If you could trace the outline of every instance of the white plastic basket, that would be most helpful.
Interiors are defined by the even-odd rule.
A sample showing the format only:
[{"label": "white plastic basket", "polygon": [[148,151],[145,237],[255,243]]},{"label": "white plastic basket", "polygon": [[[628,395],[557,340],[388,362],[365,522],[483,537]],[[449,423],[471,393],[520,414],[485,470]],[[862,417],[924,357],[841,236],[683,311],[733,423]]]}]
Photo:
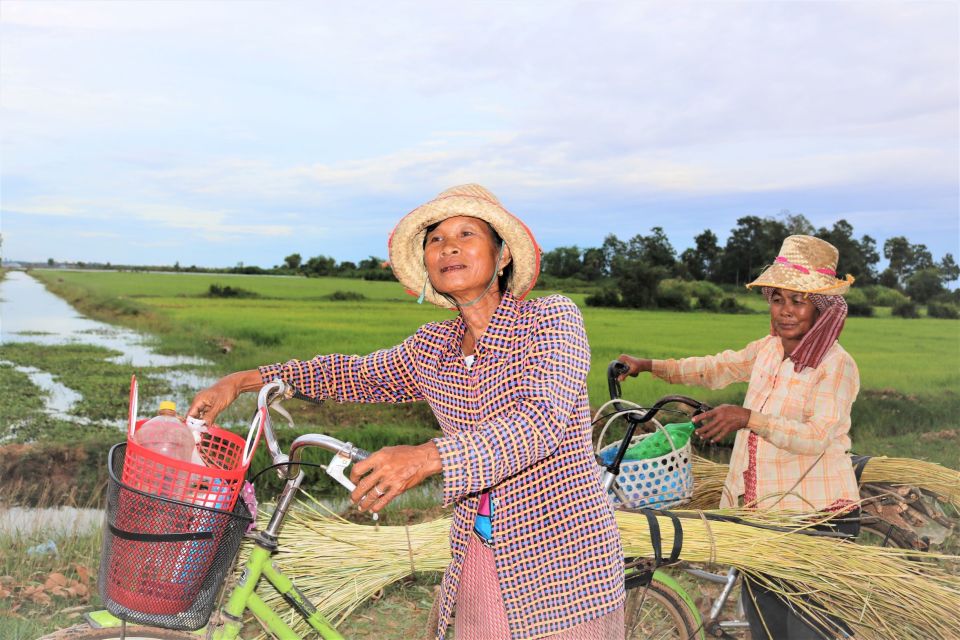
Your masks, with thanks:
[{"label": "white plastic basket", "polygon": [[[615,483],[607,494],[614,507],[666,509],[680,505],[689,500],[693,496],[694,484],[692,465],[691,447],[689,439],[680,449],[675,447],[672,439],[662,425],[655,420],[650,421],[663,433],[673,450],[669,453],[656,458],[637,460],[623,460]],[[650,437],[654,433],[647,433],[631,437],[630,447],[635,446],[645,438]],[[598,454],[620,446],[620,442],[616,442],[597,450]]]}]

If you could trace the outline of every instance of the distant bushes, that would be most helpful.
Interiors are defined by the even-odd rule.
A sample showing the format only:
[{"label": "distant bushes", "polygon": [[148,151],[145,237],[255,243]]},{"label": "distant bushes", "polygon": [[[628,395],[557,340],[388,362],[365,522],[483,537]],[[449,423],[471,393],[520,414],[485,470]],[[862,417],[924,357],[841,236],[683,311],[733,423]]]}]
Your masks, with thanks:
[{"label": "distant bushes", "polygon": [[657,291],[656,301],[659,308],[683,311],[700,310],[724,313],[743,313],[750,311],[739,303],[734,295],[728,294],[716,284],[706,281],[686,281],[674,279],[666,279],[659,283]]},{"label": "distant bushes", "polygon": [[668,279],[660,282],[657,287],[654,299],[657,308],[679,311],[690,311],[695,301],[691,299],[689,283],[674,279]]},{"label": "distant bushes", "polygon": [[585,303],[587,306],[602,307],[619,307],[624,306],[620,295],[615,287],[603,287],[594,294],[586,296]]},{"label": "distant bushes", "polygon": [[387,268],[388,269],[369,269],[360,271],[363,280],[372,281],[397,281],[391,269]]},{"label": "distant bushes", "polygon": [[865,292],[859,289],[850,289],[845,296],[848,308],[848,315],[856,317],[871,317],[875,314],[873,306],[869,301]]},{"label": "distant bushes", "polygon": [[953,319],[960,319],[960,307],[952,304],[932,301],[927,306],[927,315],[932,318]]},{"label": "distant bushes", "polygon": [[353,291],[349,291],[337,290],[325,297],[325,299],[332,301],[362,301],[367,299],[366,296],[361,293]]},{"label": "distant bushes", "polygon": [[[742,313],[750,311],[738,302],[735,296],[725,293],[723,289],[715,284],[705,281],[687,281],[676,279],[665,279],[658,282],[651,303],[644,307],[678,311],[689,311],[700,310],[724,313]],[[584,299],[587,306],[608,307],[628,307],[633,306],[626,303],[624,297],[616,287],[606,285]]]},{"label": "distant bushes", "polygon": [[892,308],[891,313],[894,316],[905,318],[920,318],[918,307],[914,302],[907,300],[896,305]]},{"label": "distant bushes", "polygon": [[217,284],[211,284],[207,293],[207,297],[216,298],[255,298],[260,296],[257,293],[237,287],[225,286],[221,286]]},{"label": "distant bushes", "polygon": [[847,296],[849,305],[850,297],[858,291],[866,302],[873,306],[886,307],[893,307],[909,300],[902,292],[880,285],[868,285],[868,286],[852,288]]}]

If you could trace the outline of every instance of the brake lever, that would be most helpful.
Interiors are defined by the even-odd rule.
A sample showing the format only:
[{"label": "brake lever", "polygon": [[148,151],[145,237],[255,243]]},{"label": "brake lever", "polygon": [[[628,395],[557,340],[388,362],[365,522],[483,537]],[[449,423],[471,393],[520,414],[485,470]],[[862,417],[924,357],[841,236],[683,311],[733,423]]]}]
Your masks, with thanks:
[{"label": "brake lever", "polygon": [[294,421],[292,417],[286,409],[281,406],[280,396],[271,403],[270,408],[275,411],[281,415],[285,418],[287,422],[289,427],[294,427]]},{"label": "brake lever", "polygon": [[[356,485],[347,477],[344,472],[347,466],[351,465],[351,459],[337,452],[332,458],[330,462],[326,465],[321,465],[325,472],[352,493],[356,489]],[[376,513],[371,513],[372,519],[377,521],[380,516]]]},{"label": "brake lever", "polygon": [[356,485],[350,480],[346,476],[344,472],[346,468],[352,462],[349,458],[339,453],[333,456],[328,465],[321,465],[325,472],[352,493],[356,489]]}]

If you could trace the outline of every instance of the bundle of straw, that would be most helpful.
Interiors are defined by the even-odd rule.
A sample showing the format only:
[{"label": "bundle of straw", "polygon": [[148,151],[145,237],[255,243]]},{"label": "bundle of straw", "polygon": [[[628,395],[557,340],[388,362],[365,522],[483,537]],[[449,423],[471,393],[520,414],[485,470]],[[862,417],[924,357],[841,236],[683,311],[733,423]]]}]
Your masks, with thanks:
[{"label": "bundle of straw", "polygon": [[[726,521],[708,521],[698,512],[677,512],[683,516],[683,546],[680,559],[693,562],[714,562],[738,567],[784,593],[796,606],[813,614],[828,613],[852,624],[858,638],[957,638],[960,632],[950,612],[960,611],[960,581],[933,562],[956,563],[960,557],[926,554],[923,560],[910,560],[906,550],[861,546],[836,540],[758,528]],[[450,520],[446,518],[411,526],[358,526],[313,507],[291,514],[276,561],[328,618],[338,621],[379,590],[415,571],[442,571],[450,560],[448,541]],[[627,556],[652,556],[648,520],[641,514],[621,512],[616,515]],[[665,551],[673,546],[673,527],[666,515],[658,517]],[[735,515],[783,524],[787,516],[750,512]]]},{"label": "bundle of straw", "polygon": [[687,509],[698,510],[715,509],[719,507],[725,480],[729,469],[728,465],[716,463],[702,457],[694,455],[692,462],[692,469],[694,480],[694,494],[688,504],[684,505]]},{"label": "bundle of straw", "polygon": [[[860,480],[865,483],[883,483],[914,486],[934,494],[941,500],[960,510],[960,472],[932,463],[914,459],[904,458],[872,457],[866,465]],[[693,456],[694,494],[691,502],[686,506],[691,509],[711,509],[719,506],[723,484],[728,471],[728,465],[715,463],[698,456]]]},{"label": "bundle of straw", "polygon": [[866,483],[884,483],[914,486],[934,494],[960,511],[960,472],[937,464],[909,458],[891,458],[885,457],[872,457],[864,468],[861,480]]}]

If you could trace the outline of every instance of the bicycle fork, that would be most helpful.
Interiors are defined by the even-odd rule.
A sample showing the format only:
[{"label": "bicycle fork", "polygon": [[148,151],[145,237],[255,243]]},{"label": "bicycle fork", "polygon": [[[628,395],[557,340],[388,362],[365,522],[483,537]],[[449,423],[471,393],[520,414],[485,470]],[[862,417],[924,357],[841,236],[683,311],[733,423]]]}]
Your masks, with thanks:
[{"label": "bicycle fork", "polygon": [[259,532],[252,536],[254,545],[237,584],[221,612],[222,623],[213,636],[213,640],[236,640],[241,630],[243,613],[247,609],[266,625],[279,640],[300,640],[300,636],[258,596],[255,590],[261,577],[265,578],[290,605],[296,609],[312,628],[326,640],[344,640],[340,634],[297,587],[271,562],[270,557],[277,546],[277,538],[283,521],[304,476],[297,466],[297,475],[288,480],[278,501],[270,522],[265,531]]},{"label": "bicycle fork", "polygon": [[725,630],[744,629],[750,627],[746,621],[738,620],[719,621],[719,616],[740,576],[738,568],[730,567],[725,576],[711,573],[697,569],[688,568],[683,570],[693,576],[723,585],[721,592],[714,601],[709,612],[707,620],[704,624],[707,632],[716,637],[722,637],[726,636]]}]

